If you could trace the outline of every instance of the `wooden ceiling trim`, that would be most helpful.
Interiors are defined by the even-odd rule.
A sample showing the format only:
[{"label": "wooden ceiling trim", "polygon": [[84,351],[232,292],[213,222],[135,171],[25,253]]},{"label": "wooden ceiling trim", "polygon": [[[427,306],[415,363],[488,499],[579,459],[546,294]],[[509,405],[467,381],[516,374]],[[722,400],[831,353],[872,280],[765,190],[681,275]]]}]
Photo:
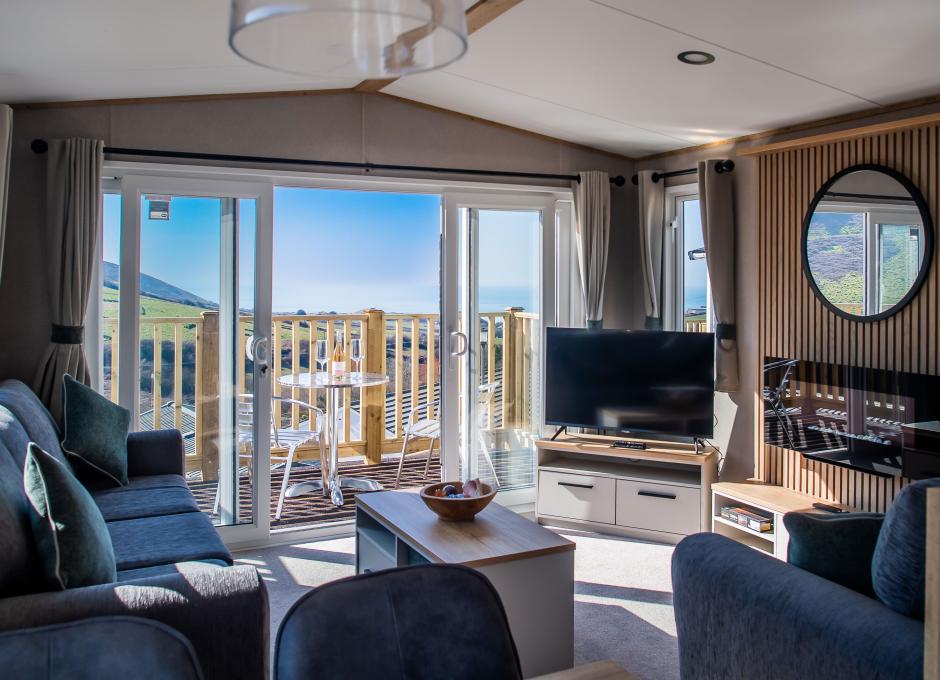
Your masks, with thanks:
[{"label": "wooden ceiling trim", "polygon": [[[466,19],[468,36],[479,30],[506,12],[522,2],[524,0],[480,0],[466,10]],[[358,92],[376,93],[398,80],[396,77],[386,79],[372,79],[364,80],[352,89]]]},{"label": "wooden ceiling trim", "polygon": [[[813,120],[740,136],[718,140],[703,144],[664,151],[636,158],[637,162],[645,162],[722,147],[737,146],[760,140],[807,131],[827,126],[836,125],[917,108],[940,104],[940,94],[936,94],[850,113]],[[738,154],[747,154],[749,150],[738,150]]]},{"label": "wooden ceiling trim", "polygon": [[940,122],[940,112],[869,125],[851,129],[836,131],[742,149],[737,152],[739,156],[760,155],[787,150],[806,148],[836,142],[855,140],[865,137],[903,131]]}]

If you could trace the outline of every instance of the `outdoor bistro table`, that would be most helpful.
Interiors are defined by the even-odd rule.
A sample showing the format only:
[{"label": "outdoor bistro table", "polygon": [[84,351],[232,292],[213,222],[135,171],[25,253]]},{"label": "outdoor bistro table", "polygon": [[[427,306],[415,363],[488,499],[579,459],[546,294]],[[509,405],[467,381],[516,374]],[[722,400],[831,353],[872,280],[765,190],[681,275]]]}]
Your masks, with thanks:
[{"label": "outdoor bistro table", "polygon": [[[329,456],[327,476],[331,502],[337,506],[342,506],[344,502],[342,488],[364,491],[375,491],[383,488],[379,482],[365,478],[341,477],[338,472],[338,420],[340,393],[345,388],[365,388],[384,384],[389,381],[386,375],[374,373],[350,372],[341,377],[334,377],[331,373],[319,372],[315,373],[300,373],[281,376],[278,380],[279,384],[290,388],[311,389],[327,389],[328,415],[326,425],[326,435],[329,446]],[[306,494],[320,492],[326,495],[322,480],[300,482],[293,485],[286,491],[286,496],[291,498]]]}]

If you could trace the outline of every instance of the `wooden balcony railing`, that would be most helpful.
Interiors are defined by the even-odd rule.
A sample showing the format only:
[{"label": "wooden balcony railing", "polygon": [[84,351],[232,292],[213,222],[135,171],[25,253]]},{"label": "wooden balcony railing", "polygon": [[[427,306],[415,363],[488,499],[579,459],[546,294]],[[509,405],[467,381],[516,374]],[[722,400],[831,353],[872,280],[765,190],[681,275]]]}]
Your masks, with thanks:
[{"label": "wooden balcony railing", "polygon": [[[391,314],[371,309],[358,314],[316,314],[274,315],[272,327],[272,378],[274,394],[326,407],[326,395],[317,390],[281,387],[278,381],[284,374],[316,372],[316,340],[325,339],[329,357],[338,332],[348,358],[353,338],[360,338],[366,351],[361,370],[389,375],[388,385],[345,391],[341,404],[340,456],[363,455],[368,462],[379,463],[383,453],[401,450],[404,429],[412,407],[424,407],[431,418],[439,416],[441,343],[438,313]],[[219,313],[208,310],[197,317],[141,317],[141,427],[156,429],[174,427],[183,431],[187,447],[187,470],[201,470],[204,479],[215,479],[218,468],[219,378]],[[475,353],[481,383],[498,383],[497,410],[504,428],[528,418],[533,405],[532,372],[536,368],[537,316],[512,307],[503,312],[480,313],[480,331]],[[105,319],[106,391],[115,402],[118,396],[118,320]],[[253,333],[253,318],[243,316],[239,321],[237,356],[241,358],[237,389],[240,394],[252,391],[253,367],[245,353],[245,341]],[[285,408],[275,399],[272,420],[281,427],[306,427],[311,414],[297,404]],[[318,448],[299,448],[299,458],[318,456]]]}]

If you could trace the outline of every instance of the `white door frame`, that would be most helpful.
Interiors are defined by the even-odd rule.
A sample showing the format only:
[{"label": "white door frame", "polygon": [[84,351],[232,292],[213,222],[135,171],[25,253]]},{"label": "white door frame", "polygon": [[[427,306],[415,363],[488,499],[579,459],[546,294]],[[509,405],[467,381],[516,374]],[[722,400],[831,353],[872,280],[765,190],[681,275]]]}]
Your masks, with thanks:
[{"label": "white door frame", "polygon": [[[131,430],[138,428],[140,366],[139,361],[140,326],[139,322],[140,268],[141,199],[144,194],[158,194],[193,197],[253,199],[256,203],[254,282],[254,323],[256,336],[266,338],[270,347],[272,266],[273,260],[273,187],[272,183],[241,181],[237,178],[223,180],[202,178],[141,174],[129,174],[121,177],[121,223],[119,333],[119,403],[131,411]],[[256,475],[252,490],[252,522],[218,527],[221,536],[227,544],[254,543],[267,540],[270,528],[270,479],[268,475]],[[256,470],[268,470],[270,466],[270,412],[271,390],[270,374],[262,372],[260,362],[255,362],[253,379],[254,401],[253,461]],[[222,267],[222,276],[232,274],[232,267]],[[238,283],[222,281],[223,286]]]},{"label": "white door frame", "polygon": [[[443,196],[444,215],[441,254],[441,322],[442,410],[441,414],[443,475],[445,479],[457,479],[461,453],[458,449],[460,423],[459,362],[454,352],[458,349],[454,334],[459,331],[458,314],[459,308],[458,291],[461,287],[460,276],[476,270],[476,262],[464,263],[460,261],[461,250],[459,221],[461,208],[516,210],[538,210],[542,216],[540,238],[540,344],[544,346],[545,327],[555,324],[556,300],[555,280],[556,210],[559,199],[564,200],[557,192],[445,192]],[[515,505],[534,501],[535,492],[534,488],[501,492],[496,497],[502,504]],[[475,311],[476,305],[470,293],[470,281],[463,282],[464,305]],[[466,235],[472,242],[476,241],[475,229],[468,229]],[[475,440],[465,431],[463,441],[468,446]],[[540,412],[542,411],[543,391],[540,383],[539,390]],[[540,374],[544,374],[544,353],[540,358]],[[475,404],[475,399],[467,398],[468,408]],[[468,351],[473,351],[473,344],[467,337]],[[463,244],[469,247],[463,251],[473,253],[469,244]],[[475,422],[474,418],[464,419]]]}]

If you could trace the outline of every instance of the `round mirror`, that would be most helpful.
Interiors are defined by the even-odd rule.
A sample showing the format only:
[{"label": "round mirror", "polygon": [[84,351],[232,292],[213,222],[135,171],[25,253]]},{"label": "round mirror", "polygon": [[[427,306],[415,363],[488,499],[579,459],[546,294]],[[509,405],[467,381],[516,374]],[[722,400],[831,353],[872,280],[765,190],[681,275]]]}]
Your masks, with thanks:
[{"label": "round mirror", "polygon": [[888,317],[901,309],[913,298],[926,276],[933,248],[933,235],[930,215],[921,193],[907,177],[890,168],[876,165],[857,165],[836,173],[816,194],[803,224],[802,251],[804,271],[814,292],[827,307],[840,316],[857,320],[872,321]]}]

